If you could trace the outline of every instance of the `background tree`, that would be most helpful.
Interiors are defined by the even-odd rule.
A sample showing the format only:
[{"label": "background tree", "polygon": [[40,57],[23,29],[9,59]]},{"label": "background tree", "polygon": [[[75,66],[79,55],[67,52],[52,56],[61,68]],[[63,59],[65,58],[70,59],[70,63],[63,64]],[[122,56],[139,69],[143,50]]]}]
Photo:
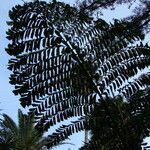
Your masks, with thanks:
[{"label": "background tree", "polygon": [[[143,91],[141,90],[139,91],[130,98],[128,103],[124,102],[122,98],[120,97],[112,99],[108,99],[106,100],[109,112],[110,112],[113,118],[113,120],[107,114],[104,104],[102,103],[97,104],[93,112],[89,117],[90,117],[89,129],[91,129],[91,133],[92,135],[91,140],[90,142],[85,144],[86,145],[80,149],[82,149],[103,150],[101,149],[108,150],[112,150],[116,149],[125,150],[141,150],[141,144],[143,143],[143,139],[149,135],[150,121],[149,117],[150,113],[149,109],[150,103],[150,93],[149,95],[150,90],[148,89]],[[144,149],[149,148],[147,145]],[[114,124],[115,122],[115,126],[114,128]]]},{"label": "background tree", "polygon": [[113,119],[111,113],[108,108],[105,98],[110,97],[114,97],[117,93],[128,100],[129,97],[145,86],[149,86],[150,80],[150,73],[145,73],[130,82],[131,77],[135,76],[139,71],[149,66],[150,60],[150,49],[148,45],[143,45],[143,44],[131,46],[134,42],[144,39],[143,27],[140,23],[130,22],[125,20],[121,21],[117,20],[110,24],[101,19],[94,20],[86,13],[63,3],[57,2],[48,3],[36,1],[37,2],[26,3],[22,6],[15,6],[9,14],[11,21],[7,22],[11,27],[7,33],[7,37],[10,41],[7,50],[8,54],[14,57],[10,59],[8,68],[13,72],[10,78],[10,83],[15,85],[15,89],[13,92],[21,96],[20,100],[22,107],[30,106],[29,113],[35,112],[36,128],[42,133],[59,122],[66,120],[69,118],[77,116],[82,116],[77,121],[73,121],[72,123],[60,126],[53,134],[49,135],[49,143],[48,147],[55,145],[74,133],[85,129],[89,123],[89,119],[87,116],[92,113],[97,102],[103,102],[108,116]]},{"label": "background tree", "polygon": [[[149,24],[150,18],[149,20],[150,14],[149,16],[150,8],[150,2],[146,0],[108,0],[110,1],[104,0],[77,0],[77,8],[81,11],[82,11],[91,16],[93,16],[95,13],[98,18],[100,18],[102,14],[103,16],[103,10],[106,9],[110,9],[108,8],[114,9],[117,7],[115,6],[124,5],[124,4],[128,5],[129,10],[133,5],[133,7],[132,14],[125,18],[122,19],[129,22],[134,22],[134,24],[139,24],[140,28],[142,28],[147,32],[149,32]],[[135,5],[136,5],[135,8],[134,5]]]},{"label": "background tree", "polygon": [[34,114],[26,115],[21,112],[21,110],[18,110],[18,126],[8,115],[4,114],[3,115],[4,118],[3,118],[0,123],[0,149],[3,150],[41,150],[46,144],[46,138],[43,137],[43,134],[34,128]]}]

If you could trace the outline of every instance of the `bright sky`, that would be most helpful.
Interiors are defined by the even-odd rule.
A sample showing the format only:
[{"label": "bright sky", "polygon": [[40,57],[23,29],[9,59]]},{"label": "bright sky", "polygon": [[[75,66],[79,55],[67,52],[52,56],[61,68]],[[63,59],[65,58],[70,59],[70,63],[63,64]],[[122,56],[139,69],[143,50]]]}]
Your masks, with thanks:
[{"label": "bright sky", "polygon": [[[8,15],[8,11],[14,6],[17,4],[23,4],[23,1],[21,0],[0,0],[0,44],[0,88],[0,109],[2,109],[1,113],[5,113],[12,117],[17,123],[17,112],[18,108],[20,108],[25,112],[25,110],[21,108],[20,104],[19,106],[19,100],[18,102],[19,97],[13,95],[12,90],[15,88],[9,84],[9,80],[10,72],[7,68],[7,64],[10,57],[9,57],[5,51],[5,47],[7,47],[8,41],[5,37],[7,37],[6,36],[5,32],[8,30],[8,26],[6,25],[6,21],[10,20],[9,19]],[[68,144],[66,145],[60,146],[57,148],[53,148],[56,150],[68,150],[69,147],[72,150],[77,150],[81,145],[81,141],[83,141],[83,132],[80,133],[76,134],[75,134],[69,138],[71,138],[70,142],[69,139],[67,142],[75,144],[74,146]],[[111,19],[116,17],[119,18],[124,17],[131,12],[127,10],[125,5],[120,7],[114,12],[107,11],[103,11],[105,15],[101,18],[105,18],[106,21],[110,21]],[[72,3],[76,0],[60,0],[67,3]],[[150,36],[148,35],[145,40],[146,42],[148,41]],[[32,1],[30,0],[23,0],[26,1]],[[49,1],[51,0],[46,0]]]}]

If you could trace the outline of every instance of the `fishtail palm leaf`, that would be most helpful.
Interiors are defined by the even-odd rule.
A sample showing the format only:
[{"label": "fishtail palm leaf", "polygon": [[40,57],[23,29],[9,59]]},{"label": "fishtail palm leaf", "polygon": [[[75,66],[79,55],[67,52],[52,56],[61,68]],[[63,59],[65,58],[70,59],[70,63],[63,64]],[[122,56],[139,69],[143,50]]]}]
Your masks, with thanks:
[{"label": "fishtail palm leaf", "polygon": [[[30,113],[34,112],[36,121],[36,127],[43,132],[48,130],[49,127],[54,125],[71,117],[88,115],[92,112],[95,104],[98,100],[103,101],[105,97],[112,96],[112,98],[117,90],[126,97],[129,97],[142,87],[149,84],[149,74],[145,75],[124,86],[124,82],[128,81],[131,77],[137,74],[138,70],[149,66],[150,54],[150,47],[146,45],[142,45],[131,47],[127,47],[128,45],[140,39],[143,39],[143,34],[139,26],[135,27],[134,24],[122,21],[115,21],[114,24],[108,24],[101,19],[94,21],[83,13],[79,13],[76,9],[62,3],[58,2],[49,3],[36,1],[36,2],[27,3],[22,6],[19,5],[13,8],[9,15],[11,20],[8,24],[11,25],[11,29],[7,32],[8,38],[11,42],[6,50],[9,54],[14,56],[14,58],[10,59],[8,68],[13,71],[13,73],[10,78],[10,83],[15,85],[14,93],[21,96],[20,100],[22,107],[33,106],[29,110]],[[73,133],[84,129],[88,122],[87,117],[81,117],[78,121],[72,122],[72,124],[61,126],[54,134],[50,135],[48,147],[55,145]]]}]

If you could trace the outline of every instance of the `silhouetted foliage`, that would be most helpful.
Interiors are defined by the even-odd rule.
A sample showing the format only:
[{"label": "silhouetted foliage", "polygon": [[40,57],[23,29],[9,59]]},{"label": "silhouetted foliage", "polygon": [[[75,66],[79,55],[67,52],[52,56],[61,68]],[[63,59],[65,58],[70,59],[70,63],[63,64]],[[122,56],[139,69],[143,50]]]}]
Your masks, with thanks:
[{"label": "silhouetted foliage", "polygon": [[[132,44],[136,41],[144,39],[144,34],[141,27],[131,22],[115,20],[114,24],[109,24],[101,19],[95,21],[84,12],[63,3],[57,2],[48,3],[41,1],[36,1],[34,2],[26,3],[22,6],[18,5],[13,8],[9,13],[11,21],[7,22],[11,27],[7,33],[10,43],[6,49],[7,53],[13,57],[9,61],[8,67],[12,72],[10,79],[10,83],[15,85],[14,95],[20,95],[20,102],[23,107],[30,106],[29,113],[35,112],[36,128],[41,132],[46,131],[52,126],[67,119],[72,117],[81,116],[78,120],[66,125],[63,125],[59,128],[53,134],[49,135],[49,147],[56,145],[63,140],[74,133],[85,129],[89,122],[86,116],[92,113],[95,105],[98,101],[105,103],[105,97],[113,97],[118,90],[120,95],[127,99],[140,89],[150,84],[150,73],[144,74],[130,82],[126,82],[128,81],[141,70],[150,65],[150,46],[141,44],[134,46],[127,46]],[[107,102],[105,105],[105,109],[107,109]],[[111,115],[109,111],[107,115]]]},{"label": "silhouetted foliage", "polygon": [[96,16],[101,17],[102,14],[103,16],[103,12],[102,10],[106,9],[111,8],[112,10],[116,8],[117,6],[127,4],[129,9],[133,6],[136,5],[132,11],[132,14],[128,14],[130,15],[126,17],[128,18],[122,18],[125,20],[130,22],[130,21],[134,24],[138,26],[148,32],[149,32],[150,24],[149,26],[150,17],[150,13],[149,15],[150,9],[150,1],[146,0],[77,0],[77,7],[80,11],[85,13],[92,17],[94,13]]},{"label": "silhouetted foliage", "polygon": [[92,13],[97,10],[101,8],[102,10],[102,8],[105,9],[110,7],[112,8],[116,7],[116,4],[122,4],[129,3],[131,5],[134,0],[77,0],[77,5],[80,9],[80,10],[90,13]]},{"label": "silhouetted foliage", "polygon": [[[98,103],[95,107],[94,112],[90,115],[89,128],[91,131],[91,140],[90,142],[85,144],[86,145],[80,149],[89,150],[115,150],[113,149],[120,150],[141,150],[141,144],[143,145],[147,144],[142,144],[145,137],[149,136],[150,132],[150,108],[150,89],[148,89],[144,91],[139,91],[131,97],[128,101],[129,102],[123,102],[123,99],[120,97],[113,99],[108,99],[105,101],[107,104],[107,110],[105,108],[105,104],[101,103]],[[110,115],[109,117],[107,112],[108,111],[110,112],[111,116]],[[144,149],[149,148],[147,145]]]}]

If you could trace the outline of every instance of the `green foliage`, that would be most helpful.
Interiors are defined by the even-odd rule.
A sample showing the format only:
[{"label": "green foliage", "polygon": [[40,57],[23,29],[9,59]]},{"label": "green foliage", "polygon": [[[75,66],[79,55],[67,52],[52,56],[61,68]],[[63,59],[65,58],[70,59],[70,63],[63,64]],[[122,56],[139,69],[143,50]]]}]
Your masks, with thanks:
[{"label": "green foliage", "polygon": [[46,144],[46,140],[43,136],[34,126],[34,114],[26,115],[21,112],[21,110],[18,110],[18,126],[8,115],[4,114],[3,113],[3,118],[0,123],[0,149],[7,150],[41,150]]},{"label": "green foliage", "polygon": [[80,12],[75,8],[60,2],[49,3],[36,1],[35,2],[27,3],[22,6],[15,6],[9,14],[11,20],[9,24],[11,27],[7,33],[10,43],[6,50],[9,55],[14,57],[10,59],[8,67],[12,72],[10,79],[10,83],[16,86],[13,94],[21,96],[20,100],[22,107],[31,106],[29,113],[34,112],[36,127],[42,133],[59,122],[66,120],[71,117],[82,116],[79,120],[75,121],[68,125],[63,125],[59,128],[51,135],[49,135],[49,142],[48,147],[51,147],[57,144],[72,134],[85,129],[88,124],[88,119],[84,116],[91,114],[97,101],[102,102],[107,97],[113,96],[117,90],[121,96],[128,98],[140,89],[150,84],[150,73],[142,75],[137,79],[127,83],[126,86],[124,83],[137,74],[138,70],[141,70],[149,65],[150,61],[150,46],[141,44],[136,46],[128,47],[128,45],[144,38],[144,35],[141,28],[133,23],[116,20],[113,24],[109,24],[100,19],[94,21],[88,16],[84,12]]}]

